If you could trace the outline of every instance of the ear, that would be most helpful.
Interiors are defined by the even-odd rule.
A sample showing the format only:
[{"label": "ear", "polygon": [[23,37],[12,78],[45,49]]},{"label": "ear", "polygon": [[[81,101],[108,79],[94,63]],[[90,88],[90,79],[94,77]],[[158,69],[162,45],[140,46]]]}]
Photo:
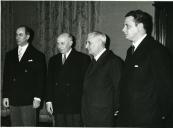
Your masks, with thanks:
[{"label": "ear", "polygon": [[105,41],[104,43],[99,37],[97,40],[97,44],[98,43],[103,46],[105,45]]},{"label": "ear", "polygon": [[30,35],[27,35],[27,41],[30,37]]},{"label": "ear", "polygon": [[143,23],[138,23],[138,28],[139,30],[143,30],[144,28]]},{"label": "ear", "polygon": [[73,41],[71,39],[70,41],[70,46],[74,45],[73,44]]}]

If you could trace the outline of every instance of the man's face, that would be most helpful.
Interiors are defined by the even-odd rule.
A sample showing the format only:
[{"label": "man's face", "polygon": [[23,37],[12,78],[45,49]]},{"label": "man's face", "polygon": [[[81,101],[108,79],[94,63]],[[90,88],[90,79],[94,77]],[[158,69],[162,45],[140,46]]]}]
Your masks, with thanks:
[{"label": "man's face", "polygon": [[57,38],[57,46],[60,53],[65,54],[66,53],[71,49],[72,43],[71,39],[66,36],[62,36],[64,35],[60,36]]},{"label": "man's face", "polygon": [[124,26],[122,30],[124,32],[126,39],[130,40],[131,41],[135,41],[136,38],[138,34],[139,30],[138,29],[138,25],[135,23],[134,18],[135,17],[129,16],[125,18]]},{"label": "man's face", "polygon": [[86,44],[86,48],[88,49],[89,54],[94,55],[92,56],[96,56],[98,53],[100,49],[101,45],[101,43],[96,37],[92,36],[88,36]]},{"label": "man's face", "polygon": [[23,46],[24,45],[29,42],[26,41],[28,41],[29,37],[29,35],[26,35],[25,30],[25,28],[23,27],[19,28],[16,30],[16,39],[17,45]]}]

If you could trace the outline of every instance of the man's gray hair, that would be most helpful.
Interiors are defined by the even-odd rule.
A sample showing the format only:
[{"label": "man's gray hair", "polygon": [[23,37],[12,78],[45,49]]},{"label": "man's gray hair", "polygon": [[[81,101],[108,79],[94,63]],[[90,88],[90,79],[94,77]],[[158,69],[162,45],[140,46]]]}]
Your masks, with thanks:
[{"label": "man's gray hair", "polygon": [[91,37],[95,37],[99,39],[103,44],[106,44],[106,35],[104,33],[96,31],[90,33],[89,32],[88,37],[90,36]]},{"label": "man's gray hair", "polygon": [[68,33],[61,33],[58,37],[58,38],[62,36],[65,36],[66,37],[72,41],[73,41],[73,37],[72,34]]}]

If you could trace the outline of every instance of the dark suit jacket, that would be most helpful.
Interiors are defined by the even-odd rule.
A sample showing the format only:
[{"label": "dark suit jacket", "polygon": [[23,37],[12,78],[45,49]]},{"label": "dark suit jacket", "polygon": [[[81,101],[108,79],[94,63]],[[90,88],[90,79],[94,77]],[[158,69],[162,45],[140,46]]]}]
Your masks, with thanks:
[{"label": "dark suit jacket", "polygon": [[130,47],[127,52],[127,56],[125,62],[125,66],[120,84],[120,125],[125,126],[143,126],[162,125],[162,121],[161,117],[164,116],[166,117],[169,112],[170,103],[169,99],[172,100],[172,97],[170,96],[171,86],[171,60],[169,55],[165,47],[163,47],[160,43],[155,41],[152,37],[148,36],[147,35],[141,43],[136,50],[132,56]]},{"label": "dark suit jacket", "polygon": [[84,123],[84,125],[89,126],[103,126],[101,127],[108,126],[112,126],[113,124],[113,115],[116,110],[118,110],[118,87],[121,74],[122,64],[122,60],[115,55],[114,55],[112,51],[106,50],[100,57],[94,65],[91,64],[88,69],[85,76],[82,106],[82,115]]},{"label": "dark suit jacket", "polygon": [[29,44],[20,62],[18,60],[18,48],[16,48],[6,53],[4,68],[3,85],[3,97],[5,98],[9,98],[9,100],[10,104],[15,106],[32,105],[34,97],[42,98],[43,87],[44,87],[46,75],[46,65],[45,58],[44,54],[43,54],[37,50],[30,44]]},{"label": "dark suit jacket", "polygon": [[78,52],[73,49],[72,50],[67,59],[64,65],[62,65],[62,54],[58,54],[50,58],[48,66],[48,75],[47,94],[47,101],[52,101],[53,103],[53,107],[55,111],[55,113],[72,113],[70,114],[76,113],[80,113],[81,111],[81,99],[83,84],[84,75],[87,68],[90,62],[90,57],[82,53]]}]

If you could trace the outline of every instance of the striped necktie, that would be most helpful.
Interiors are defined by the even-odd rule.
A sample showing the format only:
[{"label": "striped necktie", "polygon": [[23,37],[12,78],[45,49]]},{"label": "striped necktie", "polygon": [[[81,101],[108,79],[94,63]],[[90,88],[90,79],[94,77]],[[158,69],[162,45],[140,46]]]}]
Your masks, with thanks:
[{"label": "striped necktie", "polygon": [[66,60],[66,55],[64,54],[63,53],[62,64],[64,64]]},{"label": "striped necktie", "polygon": [[19,62],[21,60],[22,56],[22,47],[19,47],[18,50],[18,56]]}]

